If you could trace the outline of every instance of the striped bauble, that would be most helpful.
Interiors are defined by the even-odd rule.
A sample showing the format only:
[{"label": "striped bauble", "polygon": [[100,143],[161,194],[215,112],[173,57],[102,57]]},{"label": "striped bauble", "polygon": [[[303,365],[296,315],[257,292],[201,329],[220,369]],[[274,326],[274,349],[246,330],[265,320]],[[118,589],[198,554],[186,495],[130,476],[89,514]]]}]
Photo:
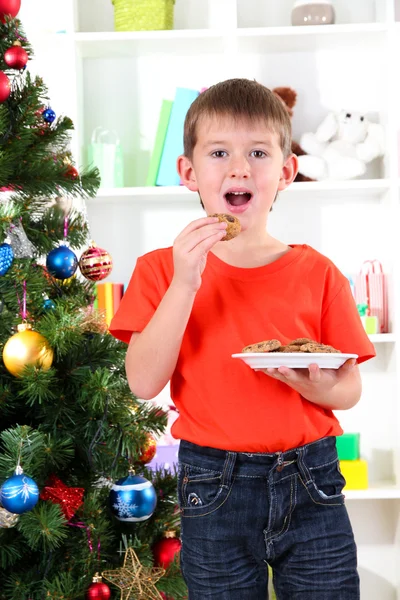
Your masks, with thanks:
[{"label": "striped bauble", "polygon": [[96,246],[93,242],[90,247],[82,254],[79,261],[79,265],[82,275],[86,278],[93,281],[99,281],[107,277],[111,271],[113,266],[113,262],[109,253],[105,250]]}]

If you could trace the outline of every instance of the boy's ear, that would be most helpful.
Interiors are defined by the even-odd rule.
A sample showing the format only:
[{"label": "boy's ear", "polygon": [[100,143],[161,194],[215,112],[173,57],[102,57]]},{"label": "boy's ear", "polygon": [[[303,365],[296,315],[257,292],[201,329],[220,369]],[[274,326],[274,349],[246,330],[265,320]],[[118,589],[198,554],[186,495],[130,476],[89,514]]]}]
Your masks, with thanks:
[{"label": "boy's ear", "polygon": [[283,165],[278,187],[278,191],[281,191],[285,189],[292,183],[296,176],[298,172],[298,160],[296,154],[291,154],[285,161]]},{"label": "boy's ear", "polygon": [[183,184],[190,190],[195,192],[199,190],[197,183],[194,169],[192,163],[190,159],[184,155],[180,155],[177,160],[177,170],[181,180]]}]

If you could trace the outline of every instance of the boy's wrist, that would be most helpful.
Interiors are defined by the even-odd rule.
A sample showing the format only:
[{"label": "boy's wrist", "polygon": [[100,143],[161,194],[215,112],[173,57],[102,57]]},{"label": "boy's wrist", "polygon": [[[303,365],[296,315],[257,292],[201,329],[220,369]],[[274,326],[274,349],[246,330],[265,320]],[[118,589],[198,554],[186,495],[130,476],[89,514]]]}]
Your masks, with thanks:
[{"label": "boy's wrist", "polygon": [[173,278],[170,285],[170,290],[175,293],[184,295],[186,297],[184,298],[193,297],[193,301],[198,291],[198,289],[193,289],[193,287],[189,285],[174,278]]}]

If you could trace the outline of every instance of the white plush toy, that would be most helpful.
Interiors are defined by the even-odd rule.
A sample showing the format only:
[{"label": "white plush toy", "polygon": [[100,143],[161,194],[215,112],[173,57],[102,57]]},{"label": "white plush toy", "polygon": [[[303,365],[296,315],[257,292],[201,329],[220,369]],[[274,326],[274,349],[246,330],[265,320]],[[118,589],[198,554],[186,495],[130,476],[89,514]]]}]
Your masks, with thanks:
[{"label": "white plush toy", "polygon": [[384,154],[384,131],[381,125],[368,121],[366,117],[359,113],[342,111],[337,113],[333,112],[328,114],[315,133],[304,133],[300,140],[300,146],[307,154],[298,157],[299,163],[299,173],[314,180],[340,180],[351,179],[363,175],[366,171],[366,164]]}]

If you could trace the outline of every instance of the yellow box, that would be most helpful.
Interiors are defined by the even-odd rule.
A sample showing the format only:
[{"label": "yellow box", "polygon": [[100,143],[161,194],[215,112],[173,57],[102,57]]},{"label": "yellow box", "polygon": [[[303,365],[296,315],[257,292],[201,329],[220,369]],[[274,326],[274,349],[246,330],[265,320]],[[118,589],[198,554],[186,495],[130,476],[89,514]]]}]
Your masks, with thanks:
[{"label": "yellow box", "polygon": [[355,460],[349,461],[345,460],[339,461],[341,473],[346,480],[346,484],[343,490],[359,490],[368,489],[368,464],[366,460],[359,459],[361,460]]}]

